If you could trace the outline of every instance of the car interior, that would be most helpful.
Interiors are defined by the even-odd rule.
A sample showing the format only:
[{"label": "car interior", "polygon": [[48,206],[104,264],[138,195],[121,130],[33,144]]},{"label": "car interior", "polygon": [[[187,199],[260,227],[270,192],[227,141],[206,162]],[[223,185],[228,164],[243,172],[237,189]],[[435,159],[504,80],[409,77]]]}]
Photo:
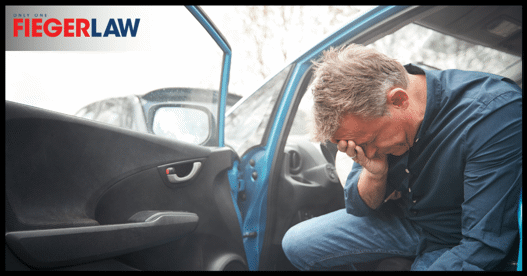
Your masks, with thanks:
[{"label": "car interior", "polygon": [[[6,102],[5,130],[6,134],[5,217],[5,270],[248,270],[242,235],[231,195],[228,171],[238,154],[229,147],[217,148],[204,147],[106,125],[80,118],[12,102]],[[309,87],[313,72],[308,70],[296,91],[277,145],[269,178],[267,205],[267,224],[258,270],[297,270],[287,259],[281,247],[282,238],[289,228],[302,221],[344,208],[343,184],[339,179],[335,158],[338,150],[334,144],[316,144],[294,133],[295,119],[305,115],[298,108]],[[402,16],[389,18],[366,33],[353,38],[349,43],[369,44],[401,28],[411,22],[463,40],[493,48],[517,56],[522,57],[522,8],[500,6],[472,7],[456,6],[446,7],[424,6],[410,9]],[[356,265],[361,270],[409,270],[413,260],[406,258],[390,258]],[[517,244],[495,270],[515,270],[518,257]],[[173,174],[194,176],[177,183],[170,181]],[[522,86],[521,62],[513,80]]]},{"label": "car interior", "polygon": [[[344,207],[342,183],[339,179],[346,179],[347,174],[333,178],[337,172],[335,166],[337,150],[336,145],[331,143],[315,144],[308,141],[306,136],[300,137],[294,135],[295,124],[304,119],[305,114],[293,109],[291,113],[298,117],[289,119],[286,131],[291,131],[287,139],[280,162],[280,176],[276,176],[276,190],[272,189],[274,182],[270,184],[269,192],[276,191],[270,197],[278,197],[275,203],[269,198],[270,209],[276,208],[275,212],[270,212],[269,219],[276,220],[270,239],[271,246],[263,248],[273,253],[262,254],[263,264],[268,263],[270,269],[284,270],[295,269],[288,261],[281,248],[280,242],[286,231],[298,222],[336,210]],[[368,44],[396,31],[411,22],[472,43],[485,46],[522,57],[522,34],[521,30],[522,14],[520,8],[491,6],[481,7],[464,7],[460,6],[436,7],[425,6],[408,11],[406,16],[389,19],[374,30],[349,42]],[[389,258],[374,262],[358,264],[357,268],[361,270],[409,270],[413,260],[409,258]],[[514,270],[518,259],[518,241],[505,260],[497,266],[495,270]],[[308,88],[311,78],[312,71],[309,71],[299,89],[293,106],[297,108],[302,97],[310,92]],[[518,85],[522,86],[521,62],[511,77]]]}]

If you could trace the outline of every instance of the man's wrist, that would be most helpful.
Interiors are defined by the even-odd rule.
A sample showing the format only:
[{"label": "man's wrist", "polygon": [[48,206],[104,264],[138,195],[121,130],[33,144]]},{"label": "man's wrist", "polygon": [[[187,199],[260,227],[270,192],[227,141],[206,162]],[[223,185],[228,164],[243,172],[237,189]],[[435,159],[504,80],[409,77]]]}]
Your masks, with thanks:
[{"label": "man's wrist", "polygon": [[359,178],[358,185],[358,189],[359,195],[362,199],[366,205],[372,209],[377,209],[382,203],[384,199],[386,187],[387,174],[372,174],[364,168]]},{"label": "man's wrist", "polygon": [[365,176],[364,177],[369,180],[379,182],[385,182],[387,178],[387,171],[386,173],[382,173],[376,174],[370,172],[366,169],[363,169],[362,174],[361,172],[361,177]]}]

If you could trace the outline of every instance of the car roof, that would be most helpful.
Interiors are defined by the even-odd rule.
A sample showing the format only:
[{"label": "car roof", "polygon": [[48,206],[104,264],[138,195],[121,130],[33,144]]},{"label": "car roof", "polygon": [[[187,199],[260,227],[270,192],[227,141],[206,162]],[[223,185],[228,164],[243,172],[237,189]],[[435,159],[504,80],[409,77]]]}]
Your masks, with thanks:
[{"label": "car roof", "polygon": [[[351,39],[348,43],[354,43],[367,45],[376,41],[387,35],[391,34],[411,23],[413,23],[462,40],[517,56],[522,58],[522,6],[413,6],[405,9],[370,29]],[[521,64],[514,64],[505,70],[511,71],[507,75],[521,86],[523,82]]]},{"label": "car roof", "polygon": [[417,24],[466,41],[488,47],[511,54],[518,56],[522,56],[522,6],[442,6],[432,8],[420,18],[413,22]]}]

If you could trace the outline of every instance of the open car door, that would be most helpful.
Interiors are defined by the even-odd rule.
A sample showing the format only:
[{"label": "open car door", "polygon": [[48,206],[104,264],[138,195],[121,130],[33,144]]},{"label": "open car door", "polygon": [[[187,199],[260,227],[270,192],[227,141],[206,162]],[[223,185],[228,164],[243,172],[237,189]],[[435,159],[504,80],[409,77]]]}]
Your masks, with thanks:
[{"label": "open car door", "polygon": [[199,8],[187,7],[192,14],[212,37],[223,53],[221,80],[217,83],[220,93],[211,97],[215,106],[212,111],[192,104],[157,108],[177,108],[183,112],[205,112],[209,129],[206,142],[220,147],[206,147],[150,134],[142,133],[6,100],[5,135],[5,270],[55,269],[60,270],[245,270],[247,265],[238,219],[230,193],[228,171],[232,166],[236,153],[223,145],[224,114],[230,63],[230,49],[224,38]]}]

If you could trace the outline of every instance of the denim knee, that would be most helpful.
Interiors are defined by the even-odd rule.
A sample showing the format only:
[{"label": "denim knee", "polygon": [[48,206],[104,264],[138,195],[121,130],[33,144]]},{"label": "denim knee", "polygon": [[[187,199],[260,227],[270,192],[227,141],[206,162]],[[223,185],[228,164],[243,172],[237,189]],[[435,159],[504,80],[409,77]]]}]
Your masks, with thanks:
[{"label": "denim knee", "polygon": [[289,229],[284,236],[282,240],[282,247],[284,252],[286,256],[293,265],[299,269],[304,270],[308,269],[302,254],[305,250],[304,246],[306,246],[306,241],[304,236],[298,231],[300,227],[295,227],[299,225],[297,225]]},{"label": "denim knee", "polygon": [[282,240],[282,247],[286,256],[294,266],[302,270],[341,269],[354,269],[353,264],[396,255],[410,256],[415,252],[419,237],[419,232],[406,220],[395,219],[388,221],[367,217],[357,217],[348,214],[342,209],[324,215],[307,220],[295,225],[287,231]]}]

